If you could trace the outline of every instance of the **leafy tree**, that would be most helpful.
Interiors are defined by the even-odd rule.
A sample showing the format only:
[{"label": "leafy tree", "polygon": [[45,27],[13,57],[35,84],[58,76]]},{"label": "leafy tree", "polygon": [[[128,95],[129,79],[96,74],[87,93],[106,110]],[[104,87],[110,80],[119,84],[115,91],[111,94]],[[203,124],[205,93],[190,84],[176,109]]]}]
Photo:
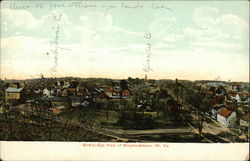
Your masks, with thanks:
[{"label": "leafy tree", "polygon": [[231,107],[234,112],[235,110],[236,116],[236,120],[235,124],[239,125],[240,120],[240,116],[241,114],[238,109],[238,105],[236,100],[232,100]]},{"label": "leafy tree", "polygon": [[176,100],[179,104],[180,100],[181,102],[180,98],[185,99],[186,97],[187,90],[185,86],[183,84],[179,83],[177,79],[176,80],[175,84],[172,85],[172,89],[174,94],[176,96]]},{"label": "leafy tree", "polygon": [[64,86],[64,81],[62,79],[60,82],[61,87],[62,86]]},{"label": "leafy tree", "polygon": [[109,118],[110,107],[111,107],[113,103],[114,102],[110,101],[111,100],[107,98],[105,104],[106,113],[105,111],[106,115],[106,119],[108,124]]},{"label": "leafy tree", "polygon": [[179,101],[181,93],[183,89],[182,90],[182,86],[178,85],[176,85],[173,87],[173,91],[176,97],[176,101],[179,102],[180,100]]},{"label": "leafy tree", "polygon": [[143,83],[144,82],[143,79],[135,78],[134,83],[135,85],[139,85]]},{"label": "leafy tree", "polygon": [[121,91],[122,91],[126,89],[128,89],[128,82],[126,80],[122,80],[120,81],[120,85]]},{"label": "leafy tree", "polygon": [[134,84],[135,80],[133,78],[129,77],[128,77],[127,81],[128,79],[128,83],[133,84]]}]

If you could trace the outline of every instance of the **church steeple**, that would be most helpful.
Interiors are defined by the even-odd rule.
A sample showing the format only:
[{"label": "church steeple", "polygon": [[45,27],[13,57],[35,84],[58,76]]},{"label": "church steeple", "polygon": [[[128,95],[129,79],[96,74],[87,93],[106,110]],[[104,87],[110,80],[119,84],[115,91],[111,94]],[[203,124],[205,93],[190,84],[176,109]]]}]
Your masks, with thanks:
[{"label": "church steeple", "polygon": [[146,84],[147,80],[147,74],[145,74],[145,78],[144,81]]}]

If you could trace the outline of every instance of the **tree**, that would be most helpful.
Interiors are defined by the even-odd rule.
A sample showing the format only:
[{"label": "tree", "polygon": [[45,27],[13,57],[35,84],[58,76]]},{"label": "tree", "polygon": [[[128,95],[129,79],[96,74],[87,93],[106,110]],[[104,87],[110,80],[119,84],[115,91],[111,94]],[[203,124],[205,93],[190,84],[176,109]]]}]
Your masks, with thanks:
[{"label": "tree", "polygon": [[61,87],[62,86],[64,86],[64,81],[62,79],[60,82]]},{"label": "tree", "polygon": [[195,108],[197,115],[197,120],[199,133],[200,135],[202,134],[203,124],[205,117],[205,113],[209,111],[210,104],[209,100],[205,97],[205,94],[200,91],[196,93],[193,93],[188,100],[189,103]]},{"label": "tree", "polygon": [[180,101],[180,99],[183,95],[185,90],[185,86],[178,82],[177,78],[175,84],[172,85],[172,89],[174,94],[176,98],[177,103],[181,102]]},{"label": "tree", "polygon": [[152,103],[152,109],[156,110],[157,112],[157,116],[159,116],[160,108],[160,106],[158,106],[159,102],[159,98],[160,92],[156,92],[154,96],[153,94]]},{"label": "tree", "polygon": [[179,97],[181,90],[180,86],[176,85],[173,87],[173,92],[176,97],[176,101],[179,102]]},{"label": "tree", "polygon": [[122,101],[122,96],[123,98],[122,92],[126,89],[128,89],[128,82],[125,80],[121,80],[120,83],[120,102],[119,107],[122,113],[123,111],[124,105],[124,101]]},{"label": "tree", "polygon": [[240,115],[239,111],[238,110],[238,105],[236,100],[234,99],[233,98],[231,105],[232,110],[236,112],[237,123],[238,123]]},{"label": "tree", "polygon": [[210,103],[208,99],[206,98],[202,98],[201,103],[198,110],[199,110],[198,124],[199,132],[200,136],[202,134],[203,124],[205,117],[205,113],[209,111]]},{"label": "tree", "polygon": [[[229,126],[230,134],[232,130],[234,130],[238,127],[239,127],[237,124],[237,117],[233,117],[230,121],[230,125]],[[239,129],[238,128],[238,130],[239,130]]]},{"label": "tree", "polygon": [[108,125],[109,117],[110,106],[112,106],[112,103],[108,97],[105,102],[105,107],[106,105],[105,109],[106,107],[106,115],[107,123]]},{"label": "tree", "polygon": [[122,91],[126,89],[128,89],[128,82],[126,80],[122,80],[120,81],[120,85],[121,91]]},{"label": "tree", "polygon": [[130,84],[134,84],[134,82],[135,82],[133,78],[129,77],[127,78],[129,79],[127,79]]}]

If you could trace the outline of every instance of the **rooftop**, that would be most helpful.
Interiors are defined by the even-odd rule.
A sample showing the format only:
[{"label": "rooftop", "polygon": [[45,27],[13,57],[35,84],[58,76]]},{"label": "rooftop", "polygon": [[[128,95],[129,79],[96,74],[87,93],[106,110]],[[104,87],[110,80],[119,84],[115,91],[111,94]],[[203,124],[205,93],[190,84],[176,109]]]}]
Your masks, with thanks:
[{"label": "rooftop", "polygon": [[243,115],[240,119],[245,121],[250,122],[249,119],[250,116],[248,112],[247,114]]},{"label": "rooftop", "polygon": [[228,117],[231,115],[232,111],[228,110],[223,108],[224,109],[219,110],[218,114],[227,118]]},{"label": "rooftop", "polygon": [[213,107],[213,109],[218,110],[222,107],[226,106],[223,104],[215,104]]},{"label": "rooftop", "polygon": [[12,93],[18,93],[22,91],[23,90],[23,86],[22,88],[17,88],[9,87],[4,91]]}]

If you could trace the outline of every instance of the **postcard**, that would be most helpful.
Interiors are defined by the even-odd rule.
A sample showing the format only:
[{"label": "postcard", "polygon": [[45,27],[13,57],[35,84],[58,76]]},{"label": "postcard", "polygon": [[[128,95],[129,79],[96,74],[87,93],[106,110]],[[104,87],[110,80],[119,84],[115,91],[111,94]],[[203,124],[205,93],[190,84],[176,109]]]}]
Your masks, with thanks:
[{"label": "postcard", "polygon": [[7,1],[1,1],[0,13],[1,19],[0,100],[0,160],[7,160],[133,160],[249,160],[249,105],[250,101],[249,68],[249,1],[82,1]]}]

